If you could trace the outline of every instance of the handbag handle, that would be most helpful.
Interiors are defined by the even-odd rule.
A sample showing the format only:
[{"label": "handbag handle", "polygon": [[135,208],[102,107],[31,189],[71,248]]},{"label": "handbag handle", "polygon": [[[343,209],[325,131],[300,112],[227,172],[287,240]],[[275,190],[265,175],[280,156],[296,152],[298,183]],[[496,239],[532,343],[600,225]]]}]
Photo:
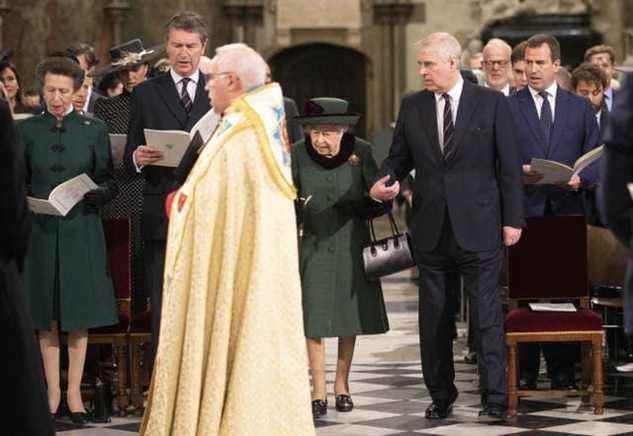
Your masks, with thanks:
[{"label": "handbag handle", "polygon": [[[389,219],[392,233],[392,236],[395,237],[400,234],[395,219],[391,210],[388,210],[387,215]],[[376,242],[375,229],[374,230],[373,220],[375,219],[369,219],[370,230],[370,234],[371,242],[374,243]],[[396,241],[396,245],[398,244]]]}]

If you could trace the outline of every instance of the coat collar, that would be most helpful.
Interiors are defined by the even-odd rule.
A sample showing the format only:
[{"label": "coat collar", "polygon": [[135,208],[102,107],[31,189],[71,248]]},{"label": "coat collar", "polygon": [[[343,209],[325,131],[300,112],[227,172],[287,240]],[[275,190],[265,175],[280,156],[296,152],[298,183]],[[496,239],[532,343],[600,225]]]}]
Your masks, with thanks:
[{"label": "coat collar", "polygon": [[305,139],[305,147],[308,154],[312,160],[320,166],[326,169],[335,169],[348,161],[354,151],[355,139],[354,135],[350,133],[345,133],[342,138],[339,153],[335,156],[331,158],[327,158],[319,154],[312,146],[310,137],[308,134]]},{"label": "coat collar", "polygon": [[170,74],[163,74],[156,79],[158,87],[160,88],[160,96],[163,100],[170,111],[182,126],[185,131],[189,118],[199,118],[207,112],[210,106],[208,96],[204,88],[206,84],[204,79],[200,74],[196,87],[196,94],[191,112],[187,114],[180,100],[174,80]]}]

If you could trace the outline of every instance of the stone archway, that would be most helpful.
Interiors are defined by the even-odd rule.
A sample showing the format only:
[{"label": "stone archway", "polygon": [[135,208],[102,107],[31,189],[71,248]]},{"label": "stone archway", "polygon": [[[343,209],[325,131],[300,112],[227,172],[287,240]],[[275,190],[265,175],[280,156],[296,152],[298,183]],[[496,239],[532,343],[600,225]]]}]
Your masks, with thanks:
[{"label": "stone archway", "polygon": [[274,80],[280,83],[283,89],[284,95],[295,100],[301,113],[305,103],[311,98],[324,96],[343,98],[350,102],[351,111],[357,112],[364,115],[357,126],[355,133],[362,137],[366,137],[367,124],[364,119],[367,112],[367,59],[363,54],[353,49],[329,43],[308,43],[284,49],[272,56],[269,60]]}]

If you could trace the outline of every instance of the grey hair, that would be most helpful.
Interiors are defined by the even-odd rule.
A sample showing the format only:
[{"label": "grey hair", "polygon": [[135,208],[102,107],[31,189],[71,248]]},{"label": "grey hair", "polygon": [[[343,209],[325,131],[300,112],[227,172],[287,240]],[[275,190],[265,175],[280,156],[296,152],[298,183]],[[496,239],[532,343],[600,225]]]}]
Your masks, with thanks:
[{"label": "grey hair", "polygon": [[429,49],[437,51],[440,56],[447,60],[453,59],[456,63],[459,68],[462,50],[460,44],[454,36],[445,32],[437,32],[428,35],[415,44],[418,50]]},{"label": "grey hair", "polygon": [[216,48],[215,55],[211,62],[222,72],[232,72],[236,74],[239,79],[244,90],[251,89],[266,84],[266,79],[267,65],[262,56],[253,49],[247,45],[242,43],[233,43]]},{"label": "grey hair", "polygon": [[484,47],[482,51],[484,55],[484,59],[485,58],[487,50],[494,47],[498,47],[501,48],[506,51],[508,59],[511,57],[512,51],[512,47],[507,43],[503,40],[499,38],[494,38],[490,40],[487,43]]}]

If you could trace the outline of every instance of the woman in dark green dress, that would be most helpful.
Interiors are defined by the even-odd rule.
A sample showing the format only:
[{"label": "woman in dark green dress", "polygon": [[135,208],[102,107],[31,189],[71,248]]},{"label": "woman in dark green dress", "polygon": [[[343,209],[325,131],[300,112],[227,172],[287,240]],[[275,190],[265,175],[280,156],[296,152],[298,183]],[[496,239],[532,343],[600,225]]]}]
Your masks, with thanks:
[{"label": "woman in dark green dress", "polygon": [[353,409],[348,383],[356,336],[360,334],[380,334],[389,329],[380,282],[369,282],[363,273],[362,248],[369,241],[368,218],[382,214],[383,206],[369,198],[368,190],[377,171],[377,166],[368,143],[346,131],[360,119],[358,115],[348,113],[348,103],[344,100],[332,98],[313,98],[306,106],[304,116],[295,119],[306,127],[306,138],[293,146],[292,155],[293,178],[300,198],[300,219],[302,223],[302,236],[300,250],[300,268],[302,284],[304,320],[312,378],[312,408],[314,417],[318,418],[327,412],[324,337],[339,337],[339,343],[335,388],[336,410],[345,412]]},{"label": "woman in dark green dress", "polygon": [[25,266],[25,286],[35,327],[38,331],[48,390],[49,407],[52,413],[57,412],[61,399],[59,368],[59,331],[68,332],[68,346],[69,362],[67,400],[73,422],[85,422],[86,412],[81,398],[80,385],[83,372],[89,328],[115,324],[117,317],[112,282],[106,271],[105,241],[98,210],[117,193],[111,176],[112,164],[108,133],[105,124],[98,120],[80,115],[73,110],[72,98],[83,82],[83,72],[77,64],[67,58],[49,58],[40,63],[36,71],[46,106],[46,112],[21,122],[18,127],[25,150],[29,196],[47,199],[51,191],[59,184],[83,173],[89,176],[99,187],[91,191],[64,217],[41,214],[33,215],[33,229]]}]

